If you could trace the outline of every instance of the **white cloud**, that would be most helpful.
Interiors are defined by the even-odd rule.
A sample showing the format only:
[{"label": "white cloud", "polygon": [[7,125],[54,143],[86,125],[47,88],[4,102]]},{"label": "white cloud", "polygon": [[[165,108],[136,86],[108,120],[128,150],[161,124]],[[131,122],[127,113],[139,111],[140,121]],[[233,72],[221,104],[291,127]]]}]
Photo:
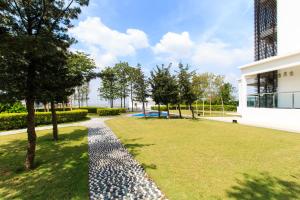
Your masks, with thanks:
[{"label": "white cloud", "polygon": [[241,63],[245,63],[249,62],[252,58],[252,48],[249,48],[249,45],[241,48],[234,47],[222,41],[217,39],[198,42],[192,41],[190,37],[188,32],[184,32],[180,34],[176,33],[169,32],[163,36],[159,43],[158,43],[152,48],[155,55],[157,59],[162,60],[169,62],[176,62],[180,61],[187,62],[194,65],[201,67],[212,68],[221,68],[238,67]]},{"label": "white cloud", "polygon": [[187,58],[191,56],[192,50],[194,45],[190,37],[188,32],[183,32],[180,34],[175,33],[171,32],[169,32],[163,36],[159,43],[158,43],[152,48],[154,53],[160,57],[161,56],[165,56],[169,58],[167,59],[175,60],[185,58]]},{"label": "white cloud", "polygon": [[193,63],[194,63],[200,66],[204,66],[221,67],[225,68],[230,67],[238,67],[239,64],[249,62],[252,58],[252,49],[247,47],[237,48],[231,46],[219,40],[215,40],[213,41],[207,42],[203,42],[196,45],[192,59]]},{"label": "white cloud", "polygon": [[147,35],[143,31],[136,29],[127,29],[126,33],[123,33],[116,30],[111,29],[104,24],[99,17],[90,17],[85,20],[80,22],[79,22],[78,26],[70,30],[70,33],[78,40],[86,46],[92,56],[96,61],[97,65],[100,67],[113,64],[119,57],[128,56],[134,56],[137,50],[149,47],[148,39]]}]

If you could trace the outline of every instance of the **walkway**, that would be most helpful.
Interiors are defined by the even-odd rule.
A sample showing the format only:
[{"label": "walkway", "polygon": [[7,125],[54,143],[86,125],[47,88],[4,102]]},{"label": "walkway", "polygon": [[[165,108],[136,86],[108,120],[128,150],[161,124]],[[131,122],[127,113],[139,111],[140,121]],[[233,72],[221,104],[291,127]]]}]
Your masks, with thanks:
[{"label": "walkway", "polygon": [[90,198],[91,200],[106,199],[147,199],[151,200],[160,199],[164,199],[163,195],[154,182],[149,179],[142,167],[138,164],[124,147],[114,134],[104,123],[105,119],[97,118],[99,119],[94,119],[86,124],[89,128],[88,136],[89,148],[89,156],[90,160],[89,167],[89,176]]}]

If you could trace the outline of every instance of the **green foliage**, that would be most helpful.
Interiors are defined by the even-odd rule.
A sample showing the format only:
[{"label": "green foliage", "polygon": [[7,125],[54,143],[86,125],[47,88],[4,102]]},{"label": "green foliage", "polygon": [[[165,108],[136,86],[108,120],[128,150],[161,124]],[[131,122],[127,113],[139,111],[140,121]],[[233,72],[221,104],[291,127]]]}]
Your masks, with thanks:
[{"label": "green foliage", "polygon": [[187,65],[184,67],[182,63],[179,63],[179,64],[178,83],[179,87],[180,98],[182,102],[180,103],[193,104],[197,99],[197,97],[193,89],[192,84],[192,80],[191,80],[194,73],[190,72],[189,71],[189,66]]},{"label": "green foliage", "polygon": [[179,100],[179,93],[177,81],[175,76],[172,76],[170,72],[171,64],[167,67],[163,65],[160,67],[157,66],[156,70],[151,71],[151,77],[150,81],[152,96],[153,100],[158,104],[162,104],[167,105],[170,103],[177,103]]},{"label": "green foliage", "polygon": [[100,116],[110,116],[119,115],[121,113],[126,113],[126,109],[124,108],[99,108],[101,109],[97,109],[97,114]]},{"label": "green foliage", "polygon": [[100,107],[92,107],[88,106],[90,107],[82,107],[79,109],[83,109],[88,110],[88,113],[95,113],[96,114],[97,113],[97,109],[103,109]]},{"label": "green foliage", "polygon": [[[237,110],[237,106],[233,105],[224,105],[224,110],[227,111],[233,112]],[[222,111],[222,105],[211,105],[212,111]],[[181,109],[184,110],[189,110],[189,106],[185,105],[181,105]],[[169,106],[170,111],[171,110],[175,110],[178,109],[176,105],[171,105],[173,106]],[[210,109],[210,105],[204,105],[204,109],[205,111],[209,111]],[[167,111],[167,107],[165,106],[160,106],[161,111]],[[200,103],[197,107],[199,111],[201,111],[203,107],[202,103],[201,105]],[[158,110],[158,106],[152,106],[151,109],[154,110]],[[192,106],[194,110],[196,110],[196,106],[195,104]]]},{"label": "green foliage", "polygon": [[[54,110],[59,111],[71,111],[71,108],[67,107],[68,108],[57,108]],[[38,109],[34,110],[37,112],[45,112],[45,110],[40,108]],[[75,110],[77,109],[72,109]]]},{"label": "green foliage", "polygon": [[113,101],[118,98],[118,91],[119,93],[118,84],[118,78],[115,69],[111,67],[108,67],[106,68],[100,72],[101,84],[99,89],[100,95],[103,98],[110,101],[110,105],[112,109],[113,107]]},{"label": "green foliage", "polygon": [[0,104],[0,113],[21,113],[26,112],[26,108],[23,104],[19,102],[16,102],[12,104],[8,103],[4,104]]},{"label": "green foliage", "polygon": [[149,93],[149,83],[144,73],[141,68],[141,66],[138,66],[136,76],[135,85],[134,83],[134,88],[135,100],[142,103],[146,102],[148,97],[150,96]]},{"label": "green foliage", "polygon": [[73,20],[77,18],[81,11],[81,6],[86,6],[90,2],[87,0],[73,1],[68,2],[66,1],[55,0],[51,1],[27,1],[25,4],[24,1],[1,1],[0,18],[0,95],[21,100],[26,99],[32,99],[39,96],[47,87],[53,72],[59,67],[58,63],[65,60],[64,56],[61,53],[65,51],[74,40],[69,37],[67,33],[68,28],[72,26]]},{"label": "green foliage", "polygon": [[[0,114],[0,130],[18,129],[23,128],[27,126],[26,117],[27,119],[27,113],[8,113],[6,114]],[[61,111],[57,112],[57,119],[58,123],[72,122],[82,120],[86,118],[87,114],[87,110],[76,110],[72,111],[64,111],[66,112]],[[52,123],[51,119],[51,113],[49,112],[38,112],[36,113],[35,124],[38,125],[43,125],[50,124]]]}]

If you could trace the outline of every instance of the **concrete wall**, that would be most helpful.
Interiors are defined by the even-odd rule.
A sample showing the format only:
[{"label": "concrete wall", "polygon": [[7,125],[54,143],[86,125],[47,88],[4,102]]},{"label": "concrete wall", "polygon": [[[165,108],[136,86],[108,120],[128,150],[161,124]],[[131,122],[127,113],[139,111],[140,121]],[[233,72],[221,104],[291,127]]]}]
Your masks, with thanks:
[{"label": "concrete wall", "polygon": [[278,109],[258,108],[247,108],[243,110],[242,121],[251,124],[255,124],[258,126],[266,127],[285,130],[295,131],[299,132],[300,130],[300,126],[299,122],[300,116],[300,109]]},{"label": "concrete wall", "polygon": [[296,108],[300,108],[300,65],[299,67],[283,69],[278,71],[281,77],[278,78],[278,106],[281,108],[291,108],[293,105],[293,100],[294,102],[294,107]]},{"label": "concrete wall", "polygon": [[278,55],[282,55],[300,50],[300,21],[299,23],[300,15],[300,10],[299,12],[300,4],[300,0],[278,0],[277,3],[278,17],[277,15],[278,25]]}]

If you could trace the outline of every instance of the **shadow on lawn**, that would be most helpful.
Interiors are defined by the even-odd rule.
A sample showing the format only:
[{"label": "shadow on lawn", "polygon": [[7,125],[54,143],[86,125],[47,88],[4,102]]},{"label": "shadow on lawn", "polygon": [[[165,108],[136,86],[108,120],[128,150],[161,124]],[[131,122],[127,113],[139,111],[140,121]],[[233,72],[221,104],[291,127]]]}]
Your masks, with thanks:
[{"label": "shadow on lawn", "polygon": [[257,176],[252,176],[248,174],[244,174],[244,180],[237,180],[237,185],[232,187],[228,192],[227,190],[227,195],[229,198],[241,200],[272,200],[270,199],[279,200],[292,200],[299,199],[300,195],[300,186],[297,182],[283,180],[279,178],[271,176],[267,173],[262,173]]},{"label": "shadow on lawn", "polygon": [[[126,139],[122,141],[122,142],[124,146],[129,152],[133,157],[135,157],[139,155],[142,148],[154,145],[156,144],[145,144],[137,143],[138,139],[139,140],[143,138],[136,138],[134,139]],[[141,163],[141,165],[145,170],[150,169],[157,169],[157,166],[155,164],[151,163],[152,164]]]},{"label": "shadow on lawn", "polygon": [[23,164],[26,152],[26,140],[14,140],[6,144],[0,145],[0,199],[70,199],[74,198],[79,199],[88,199],[88,162],[87,143],[84,139],[87,135],[86,130],[76,130],[71,133],[65,134],[60,134],[60,140],[57,142],[52,142],[52,133],[38,137],[36,156],[36,161],[37,165],[35,170],[28,172],[23,170]]}]

